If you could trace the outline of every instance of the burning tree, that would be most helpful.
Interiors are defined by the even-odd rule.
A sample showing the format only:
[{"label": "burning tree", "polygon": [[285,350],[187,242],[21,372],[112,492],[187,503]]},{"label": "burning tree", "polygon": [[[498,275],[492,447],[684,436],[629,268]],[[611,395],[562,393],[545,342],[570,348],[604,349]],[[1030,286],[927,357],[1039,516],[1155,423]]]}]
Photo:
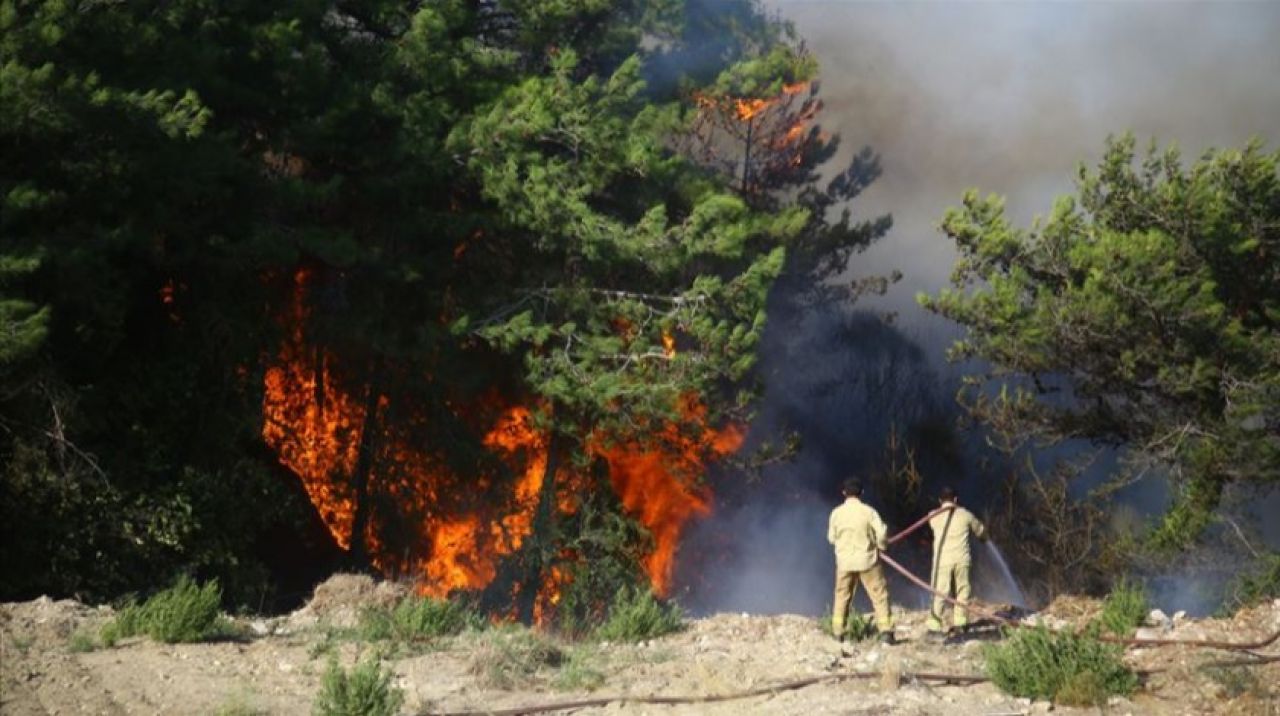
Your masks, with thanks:
[{"label": "burning tree", "polygon": [[[661,595],[670,592],[678,540],[687,521],[710,511],[711,497],[702,479],[709,461],[737,450],[746,397],[726,403],[723,395],[744,386],[763,321],[764,296],[784,264],[784,247],[806,223],[804,208],[756,208],[670,148],[684,132],[689,94],[654,95],[643,78],[650,58],[634,44],[627,52],[569,41],[523,46],[517,31],[538,20],[515,5],[438,16],[443,25],[416,24],[403,48],[405,66],[435,82],[429,60],[443,39],[478,26],[510,54],[482,54],[491,64],[476,71],[502,76],[448,125],[414,111],[403,118],[411,136],[436,136],[461,166],[439,211],[445,237],[428,253],[438,288],[424,298],[398,292],[398,285],[375,287],[323,263],[275,280],[290,302],[278,313],[285,339],[267,361],[262,436],[303,483],[338,545],[382,572],[418,578],[426,594],[481,590],[491,605],[537,621],[559,608],[589,615],[622,583],[642,580]],[[399,302],[437,312],[428,324],[434,348],[393,353],[368,340],[350,341],[352,321],[376,336],[404,325],[385,312]],[[572,20],[626,28],[632,23],[675,44],[668,18],[639,5],[587,11]],[[377,312],[356,309],[369,300]]]},{"label": "burning tree", "polygon": [[[222,577],[234,599],[262,603],[264,545],[290,545],[308,517],[350,564],[419,580],[423,592],[482,591],[493,607],[534,619],[566,604],[585,614],[621,581],[642,582],[667,593],[682,529],[712,506],[703,473],[740,444],[766,295],[780,274],[827,237],[823,193],[805,189],[815,163],[836,146],[818,132],[775,125],[750,104],[781,92],[808,126],[817,110],[812,62],[751,2],[374,2],[124,5],[36,2],[6,25],[0,183],[6,244],[0,274],[11,331],[0,345],[0,454],[4,459],[4,537],[24,581],[5,584],[5,597],[81,589],[100,597],[161,582],[177,569]],[[708,154],[684,144],[740,98],[749,111],[751,156],[740,177],[708,171]],[[286,552],[275,563],[310,563]],[[768,198],[796,188],[795,202]]]},{"label": "burning tree", "polygon": [[880,292],[899,276],[860,278],[839,287],[828,282],[846,271],[851,257],[884,235],[892,225],[889,216],[855,221],[850,204],[880,173],[879,158],[866,146],[853,155],[846,166],[823,183],[821,169],[840,151],[840,138],[823,131],[817,122],[822,108],[817,64],[802,43],[796,43],[785,30],[777,43],[751,61],[723,69],[708,87],[688,89],[693,101],[692,118],[679,145],[703,165],[727,177],[742,197],[755,207],[775,211],[785,207],[803,208],[807,221],[789,245],[789,259],[784,278],[784,292],[801,303],[848,300],[868,291]]}]

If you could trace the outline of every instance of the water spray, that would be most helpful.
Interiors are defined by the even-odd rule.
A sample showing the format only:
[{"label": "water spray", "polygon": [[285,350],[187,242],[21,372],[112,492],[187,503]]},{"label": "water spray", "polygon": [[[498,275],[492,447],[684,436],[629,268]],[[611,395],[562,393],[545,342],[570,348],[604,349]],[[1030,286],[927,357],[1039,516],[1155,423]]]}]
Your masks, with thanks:
[{"label": "water spray", "polygon": [[1010,588],[1010,600],[1013,606],[1025,608],[1027,606],[1025,596],[998,546],[992,540],[984,540],[988,554],[998,569],[1004,580],[1006,586]]}]

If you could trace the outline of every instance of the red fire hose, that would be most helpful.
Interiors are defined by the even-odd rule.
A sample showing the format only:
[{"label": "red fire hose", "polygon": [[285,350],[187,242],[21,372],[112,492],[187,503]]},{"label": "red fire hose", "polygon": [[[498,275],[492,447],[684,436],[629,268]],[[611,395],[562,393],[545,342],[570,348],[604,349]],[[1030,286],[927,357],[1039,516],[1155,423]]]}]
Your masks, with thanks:
[{"label": "red fire hose", "polygon": [[896,543],[925,525],[933,517],[955,508],[951,505],[947,505],[934,510],[929,513],[902,531],[888,538],[887,543],[891,545]]}]

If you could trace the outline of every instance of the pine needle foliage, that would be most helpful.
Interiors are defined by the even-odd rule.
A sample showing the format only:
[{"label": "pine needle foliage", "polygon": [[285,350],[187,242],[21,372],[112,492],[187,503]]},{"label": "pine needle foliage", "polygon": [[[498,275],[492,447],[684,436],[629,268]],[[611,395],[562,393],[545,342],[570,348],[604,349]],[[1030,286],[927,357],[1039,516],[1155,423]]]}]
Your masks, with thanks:
[{"label": "pine needle foliage", "polygon": [[1146,540],[1158,553],[1173,554],[1202,538],[1229,485],[1267,487],[1280,481],[1280,443],[1275,438],[1280,421],[1280,378],[1275,359],[1280,343],[1280,264],[1273,259],[1280,245],[1280,153],[1254,140],[1241,149],[1210,151],[1194,161],[1185,160],[1175,146],[1138,153],[1133,135],[1110,139],[1097,169],[1080,168],[1075,195],[1062,196],[1029,228],[1016,227],[1006,215],[1003,198],[967,192],[962,206],[948,211],[940,224],[959,252],[949,289],[919,298],[925,308],[965,326],[966,334],[951,347],[950,358],[992,368],[969,377],[959,398],[1008,451],[1081,439],[1123,448],[1115,483],[1158,467],[1174,487],[1172,504]]}]

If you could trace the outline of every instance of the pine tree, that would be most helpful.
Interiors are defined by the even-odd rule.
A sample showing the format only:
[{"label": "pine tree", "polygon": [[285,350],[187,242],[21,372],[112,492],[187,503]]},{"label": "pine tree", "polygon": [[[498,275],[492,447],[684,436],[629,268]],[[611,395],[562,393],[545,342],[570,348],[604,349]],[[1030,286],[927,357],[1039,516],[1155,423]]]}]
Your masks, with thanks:
[{"label": "pine tree", "polygon": [[941,226],[960,252],[950,290],[920,298],[924,306],[965,326],[966,334],[950,351],[954,359],[980,358],[991,363],[990,372],[972,377],[963,395],[971,411],[1013,447],[1038,439],[1054,443],[1079,438],[1121,448],[1128,459],[1119,478],[1153,468],[1170,476],[1177,496],[1151,540],[1160,547],[1186,547],[1204,531],[1228,486],[1263,487],[1280,481],[1280,290],[1280,153],[1266,153],[1257,141],[1240,150],[1211,151],[1188,165],[1174,148],[1150,151],[1137,163],[1132,135],[1110,141],[1097,171],[1080,170],[1077,197],[1059,197],[1048,217],[1025,230],[1010,225],[1000,198],[967,193],[962,207],[948,211]]}]

